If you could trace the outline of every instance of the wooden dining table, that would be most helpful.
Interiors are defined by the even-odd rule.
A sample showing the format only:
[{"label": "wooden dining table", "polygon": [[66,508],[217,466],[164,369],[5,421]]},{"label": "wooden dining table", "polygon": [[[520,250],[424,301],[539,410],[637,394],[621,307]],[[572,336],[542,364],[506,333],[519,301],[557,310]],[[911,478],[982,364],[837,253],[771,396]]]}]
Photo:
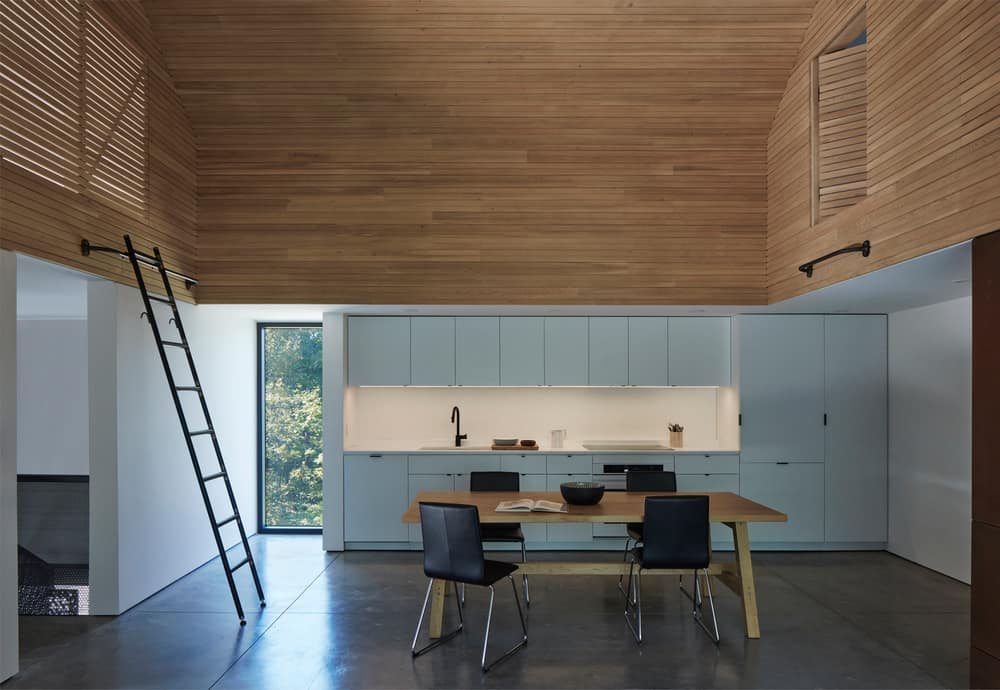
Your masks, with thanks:
[{"label": "wooden dining table", "polygon": [[[646,496],[673,495],[707,495],[709,499],[709,521],[722,523],[732,529],[735,547],[734,556],[730,559],[714,554],[707,572],[737,594],[741,599],[747,638],[757,639],[761,636],[748,530],[748,524],[754,522],[787,522],[787,516],[783,513],[730,492],[607,492],[598,504],[589,506],[567,505],[567,513],[533,512],[497,512],[496,507],[502,501],[522,499],[543,500],[564,503],[559,492],[504,492],[426,491],[418,493],[402,517],[404,523],[420,523],[419,502],[431,502],[476,505],[481,523],[555,523],[578,522],[611,523],[636,523],[644,521],[644,505]],[[528,575],[622,575],[625,567],[624,562],[574,561],[532,561],[519,565],[519,572]],[[431,638],[438,638],[441,634],[446,593],[446,581],[435,580],[432,589],[430,628]],[[691,575],[691,571],[669,570],[643,571],[649,575]]]}]

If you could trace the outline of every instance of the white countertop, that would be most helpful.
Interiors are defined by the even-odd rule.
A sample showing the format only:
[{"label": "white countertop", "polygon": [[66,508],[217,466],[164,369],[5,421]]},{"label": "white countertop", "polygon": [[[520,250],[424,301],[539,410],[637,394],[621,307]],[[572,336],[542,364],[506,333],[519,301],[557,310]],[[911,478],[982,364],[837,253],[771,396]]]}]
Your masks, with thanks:
[{"label": "white countertop", "polygon": [[[471,446],[455,447],[446,447],[448,442],[432,441],[423,442],[405,441],[374,441],[365,443],[344,445],[344,453],[425,454],[458,453],[468,454],[489,453],[516,453],[609,455],[636,454],[738,454],[740,449],[715,447],[687,447],[676,449],[667,448],[661,449],[634,449],[592,450],[585,448],[578,442],[566,441],[561,449],[543,445],[537,450],[524,451],[516,447],[503,451],[495,451],[490,448],[475,444]],[[433,449],[425,448],[433,445]]]}]

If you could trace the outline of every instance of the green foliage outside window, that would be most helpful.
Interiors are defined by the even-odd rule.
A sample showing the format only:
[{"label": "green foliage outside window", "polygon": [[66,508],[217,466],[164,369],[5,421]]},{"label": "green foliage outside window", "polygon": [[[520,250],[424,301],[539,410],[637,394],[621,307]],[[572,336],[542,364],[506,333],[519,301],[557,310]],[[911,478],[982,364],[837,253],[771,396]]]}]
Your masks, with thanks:
[{"label": "green foliage outside window", "polygon": [[269,527],[320,527],[322,523],[322,327],[274,327],[263,329],[264,461],[264,526]]}]

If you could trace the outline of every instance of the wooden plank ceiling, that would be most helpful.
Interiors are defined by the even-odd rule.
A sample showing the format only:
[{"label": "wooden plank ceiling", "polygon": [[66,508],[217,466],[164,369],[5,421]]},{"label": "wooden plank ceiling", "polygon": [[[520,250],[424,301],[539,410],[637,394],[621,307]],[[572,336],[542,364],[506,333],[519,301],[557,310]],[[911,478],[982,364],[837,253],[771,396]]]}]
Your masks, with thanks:
[{"label": "wooden plank ceiling", "polygon": [[692,304],[759,303],[766,301],[766,139],[816,0],[145,0],[144,7],[194,129],[198,160],[199,302]]}]

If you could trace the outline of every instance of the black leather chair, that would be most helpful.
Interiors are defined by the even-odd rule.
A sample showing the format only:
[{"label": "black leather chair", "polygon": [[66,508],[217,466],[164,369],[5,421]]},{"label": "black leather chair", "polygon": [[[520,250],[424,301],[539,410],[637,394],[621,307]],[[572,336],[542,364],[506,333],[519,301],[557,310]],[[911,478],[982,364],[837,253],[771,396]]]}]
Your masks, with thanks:
[{"label": "black leather chair", "polygon": [[[700,495],[650,496],[645,498],[643,541],[629,552],[630,560],[628,577],[629,583],[626,594],[625,619],[638,644],[642,643],[641,575],[644,570],[672,570],[691,571],[694,575],[693,617],[716,644],[720,641],[708,570],[711,559],[711,542],[709,516],[709,497]],[[698,570],[704,574],[713,625],[712,631],[706,625],[702,615],[703,600]],[[631,615],[634,610],[635,625]]]},{"label": "black leather chair", "polygon": [[[518,472],[484,471],[470,473],[470,491],[511,492],[516,492],[520,490],[519,476]],[[481,525],[482,538],[484,542],[495,542],[520,543],[521,553],[521,562],[526,562],[526,548],[524,535],[520,523],[487,523]],[[527,574],[522,574],[522,580],[526,605],[530,607],[530,594]],[[463,587],[461,599],[463,606],[465,600]]]},{"label": "black leather chair", "polygon": [[[481,659],[482,671],[487,672],[498,663],[508,658],[528,643],[527,631],[513,575],[519,567],[515,564],[484,559],[477,506],[423,502],[419,504],[424,553],[424,573],[430,579],[411,647],[412,655],[416,657],[451,639],[463,630],[464,622],[461,605],[458,605],[458,583],[490,588],[490,599]],[[487,648],[495,594],[494,584],[505,577],[510,579],[524,637],[519,643],[490,664],[486,662]],[[457,628],[418,650],[416,646],[425,613],[435,579],[452,582],[455,587],[456,600],[459,616],[459,624]]]},{"label": "black leather chair", "polygon": [[[634,471],[626,473],[626,491],[639,492],[677,492],[676,475],[673,471]],[[643,523],[627,523],[627,536],[624,549],[623,562],[627,560],[631,542],[637,545],[643,541]],[[623,583],[624,576],[621,576],[618,584],[620,591],[625,594]]]}]

